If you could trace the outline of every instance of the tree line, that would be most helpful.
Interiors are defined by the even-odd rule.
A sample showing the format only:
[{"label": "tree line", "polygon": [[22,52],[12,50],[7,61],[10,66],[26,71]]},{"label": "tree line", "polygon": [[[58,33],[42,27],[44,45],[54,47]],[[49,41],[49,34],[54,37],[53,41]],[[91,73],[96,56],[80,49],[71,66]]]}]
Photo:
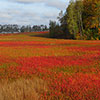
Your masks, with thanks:
[{"label": "tree line", "polygon": [[50,21],[49,27],[50,25],[50,37],[55,38],[62,38],[73,39],[90,40],[100,40],[100,0],[70,0],[69,6],[67,7],[65,12],[63,14],[63,11],[60,12],[58,17],[60,24],[56,23],[58,22]]},{"label": "tree line", "polygon": [[20,26],[16,24],[7,24],[5,25],[0,25],[0,33],[15,33],[24,32],[28,32],[41,31],[47,31],[48,29],[49,28],[45,25],[32,25],[34,26],[29,25],[23,26],[25,25],[21,26]]}]

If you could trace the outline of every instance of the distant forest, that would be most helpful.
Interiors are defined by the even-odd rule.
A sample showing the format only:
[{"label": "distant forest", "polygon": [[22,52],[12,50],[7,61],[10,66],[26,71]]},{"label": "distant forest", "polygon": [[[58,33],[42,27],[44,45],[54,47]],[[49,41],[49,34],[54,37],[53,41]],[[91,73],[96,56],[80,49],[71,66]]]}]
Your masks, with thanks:
[{"label": "distant forest", "polygon": [[88,40],[100,40],[100,0],[70,0],[70,3],[68,7],[67,7],[65,12],[63,14],[63,11],[60,12],[58,18],[60,22],[60,24],[58,24],[58,23],[54,21],[50,21],[50,37],[55,38],[64,38],[71,39]]},{"label": "distant forest", "polygon": [[7,25],[0,25],[0,33],[15,33],[24,32],[28,32],[41,31],[47,31],[48,29],[49,28],[45,25],[32,25],[34,26],[28,25],[24,26],[20,26],[16,24],[13,25],[9,24]]}]

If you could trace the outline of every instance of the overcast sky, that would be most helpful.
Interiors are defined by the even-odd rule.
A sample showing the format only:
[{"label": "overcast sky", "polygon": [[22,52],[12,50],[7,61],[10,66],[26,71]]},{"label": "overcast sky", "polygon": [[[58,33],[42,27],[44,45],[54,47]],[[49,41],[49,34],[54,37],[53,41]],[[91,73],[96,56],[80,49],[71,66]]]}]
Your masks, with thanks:
[{"label": "overcast sky", "polygon": [[56,19],[58,15],[61,10],[65,10],[68,5],[69,0],[0,0],[0,24],[11,24],[26,25],[33,25],[38,24],[36,25],[44,24],[48,25],[49,24],[49,20],[56,20]]}]

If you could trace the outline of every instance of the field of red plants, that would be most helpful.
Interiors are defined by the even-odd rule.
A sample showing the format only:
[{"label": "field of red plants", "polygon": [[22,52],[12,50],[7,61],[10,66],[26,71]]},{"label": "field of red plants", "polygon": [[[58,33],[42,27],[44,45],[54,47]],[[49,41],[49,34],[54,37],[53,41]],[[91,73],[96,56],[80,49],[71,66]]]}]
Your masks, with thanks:
[{"label": "field of red plants", "polygon": [[[45,82],[47,86],[47,90],[42,92],[40,91],[38,95],[39,95],[39,99],[37,100],[100,100],[100,41],[92,41],[74,40],[54,39],[47,38],[43,37],[37,37],[36,34],[38,33],[32,33],[30,34],[20,34],[12,35],[14,34],[8,35],[0,35],[0,80],[4,80],[12,82],[16,80],[23,79],[33,79],[33,77],[37,77]],[[39,34],[44,34],[43,32]],[[41,86],[42,88],[42,83]]]}]

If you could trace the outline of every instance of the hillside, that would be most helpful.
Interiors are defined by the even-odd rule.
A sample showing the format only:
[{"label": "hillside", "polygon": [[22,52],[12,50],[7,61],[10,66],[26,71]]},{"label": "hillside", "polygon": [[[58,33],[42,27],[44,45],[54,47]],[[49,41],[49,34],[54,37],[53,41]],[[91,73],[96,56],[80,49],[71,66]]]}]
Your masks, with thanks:
[{"label": "hillside", "polygon": [[1,81],[0,86],[0,100],[34,100],[47,100],[100,100],[100,41],[96,41],[88,40],[90,41],[82,40],[74,40],[56,39],[48,38],[48,34],[47,32],[43,32],[35,33],[30,33],[18,34],[0,35],[0,77]]}]

